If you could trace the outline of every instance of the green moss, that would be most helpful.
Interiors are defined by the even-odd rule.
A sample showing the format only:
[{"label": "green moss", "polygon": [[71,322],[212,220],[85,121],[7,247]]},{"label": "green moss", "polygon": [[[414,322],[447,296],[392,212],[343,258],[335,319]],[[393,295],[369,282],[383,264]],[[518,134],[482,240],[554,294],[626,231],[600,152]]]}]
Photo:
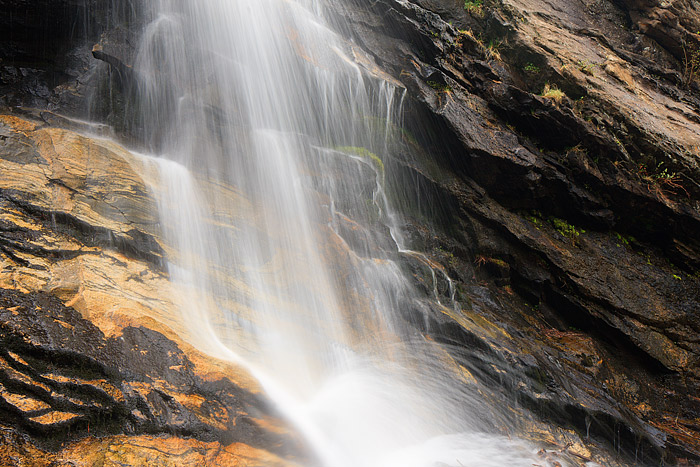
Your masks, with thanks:
[{"label": "green moss", "polygon": [[464,9],[470,13],[474,14],[478,16],[483,16],[484,10],[483,0],[464,0]]},{"label": "green moss", "polygon": [[427,84],[433,89],[441,93],[448,93],[452,92],[452,88],[448,85],[436,82],[437,81],[427,81]]},{"label": "green moss", "polygon": [[413,134],[408,130],[403,128],[400,128],[400,132],[403,140],[409,144],[415,146],[420,146],[417,140]]},{"label": "green moss", "polygon": [[562,219],[553,217],[549,219],[549,220],[552,225],[561,235],[570,239],[575,242],[582,233],[585,233],[585,230],[581,229],[577,229],[576,227]]},{"label": "green moss", "polygon": [[333,149],[351,155],[353,155],[368,159],[372,162],[376,169],[383,175],[385,170],[383,162],[378,156],[370,151],[366,148],[362,147],[348,146],[337,146]]},{"label": "green moss", "polygon": [[539,229],[542,225],[542,214],[538,211],[534,210],[529,214],[525,214],[525,218],[532,223]]},{"label": "green moss", "polygon": [[530,62],[529,62],[524,66],[523,70],[529,73],[536,74],[540,73],[540,68],[534,64]]},{"label": "green moss", "polygon": [[508,263],[500,259],[491,257],[492,258],[488,258],[489,262],[490,262],[501,268],[507,269],[509,268]]}]

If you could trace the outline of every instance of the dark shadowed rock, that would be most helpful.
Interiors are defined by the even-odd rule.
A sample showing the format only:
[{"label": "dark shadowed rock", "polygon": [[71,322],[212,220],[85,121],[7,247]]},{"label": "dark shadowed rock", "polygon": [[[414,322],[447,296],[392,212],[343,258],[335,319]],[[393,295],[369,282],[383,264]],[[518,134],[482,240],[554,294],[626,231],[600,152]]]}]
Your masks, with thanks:
[{"label": "dark shadowed rock", "polygon": [[[102,332],[73,309],[63,306],[57,299],[46,294],[28,294],[0,288],[0,403],[3,415],[3,427],[13,429],[3,431],[5,437],[24,437],[23,442],[9,442],[32,453],[34,463],[54,459],[90,462],[89,446],[112,442],[111,451],[138,462],[140,455],[147,459],[148,437],[168,435],[154,446],[165,447],[164,458],[175,463],[184,461],[180,448],[168,454],[168,440],[179,439],[179,445],[215,444],[228,453],[229,457],[248,456],[266,465],[291,465],[277,456],[288,456],[298,450],[293,439],[267,429],[263,421],[274,415],[265,400],[226,379],[206,382],[193,372],[193,364],[176,344],[157,332],[141,327],[125,327],[121,334],[108,338]],[[9,456],[7,446],[0,454],[3,465],[22,465],[22,456]],[[130,440],[134,440],[138,445],[129,447]],[[96,454],[105,455],[101,448]]]},{"label": "dark shadowed rock", "polygon": [[[406,125],[415,138],[405,140],[405,151],[414,156],[394,155],[396,162],[384,162],[397,173],[392,190],[398,194],[411,191],[404,186],[410,179],[430,195],[423,205],[404,204],[414,221],[412,239],[417,248],[430,251],[457,283],[465,316],[475,313],[512,331],[509,342],[527,359],[509,365],[524,405],[543,418],[556,421],[601,444],[613,443],[633,459],[643,438],[645,462],[684,460],[700,456],[700,385],[698,336],[700,329],[700,284],[699,280],[700,172],[696,154],[700,145],[697,82],[682,78],[687,65],[683,50],[695,51],[699,17],[693,2],[586,2],[486,1],[482,8],[466,11],[462,2],[381,0],[336,11],[353,24],[357,40],[408,90]],[[423,330],[434,337],[469,348],[483,346],[443,316]],[[496,381],[486,365],[481,365],[476,377]],[[426,281],[420,267],[409,266],[419,285]],[[509,359],[492,348],[486,361]],[[561,97],[544,93],[545,86],[562,90]],[[437,318],[408,317],[414,325]],[[466,361],[479,362],[478,355],[468,355]]]},{"label": "dark shadowed rock", "polygon": [[[700,462],[700,164],[700,97],[697,76],[689,61],[699,49],[700,14],[696,1],[614,0],[590,1],[486,0],[482,8],[466,9],[463,0],[377,1],[334,2],[332,13],[386,77],[405,88],[405,128],[397,130],[400,149],[384,157],[388,191],[407,216],[407,237],[438,266],[433,270],[415,256],[403,254],[402,265],[426,297],[420,306],[405,304],[405,318],[420,332],[448,345],[453,358],[499,400],[515,400],[525,421],[516,434],[553,445],[584,462],[687,465]],[[83,185],[67,148],[94,147],[92,142],[43,125],[68,127],[72,123],[49,112],[31,112],[42,124],[5,117],[0,132],[2,168],[0,243],[5,269],[0,275],[3,352],[0,379],[6,423],[0,455],[53,460],[113,452],[122,464],[138,466],[151,448],[169,453],[176,462],[203,463],[206,456],[178,458],[174,452],[229,452],[218,448],[239,438],[252,449],[282,442],[279,455],[292,443],[248,422],[245,414],[269,412],[253,391],[221,378],[207,379],[193,369],[207,365],[175,337],[182,327],[170,320],[169,283],[158,266],[162,251],[150,216],[153,204],[123,152],[112,147],[98,151],[130,188],[111,196],[103,186],[106,172],[92,172],[93,185]],[[101,84],[122,91],[100,101],[96,115],[125,136],[140,136],[122,122],[133,94],[131,64],[134,50],[127,40],[139,29],[104,22],[109,10],[95,3],[57,2],[1,2],[0,19],[2,103],[69,112],[84,100],[83,78],[99,59]],[[350,213],[340,230],[361,256],[388,254],[367,249],[364,238],[382,233],[360,229]],[[94,27],[68,33],[74,13],[95,17]],[[64,440],[85,438],[56,455],[44,452]],[[44,151],[48,140],[59,142],[59,155]],[[256,450],[258,464],[275,465]],[[50,18],[38,17],[40,6],[54,13]],[[91,325],[64,303],[91,317]],[[231,456],[207,461],[233,463]]]}]

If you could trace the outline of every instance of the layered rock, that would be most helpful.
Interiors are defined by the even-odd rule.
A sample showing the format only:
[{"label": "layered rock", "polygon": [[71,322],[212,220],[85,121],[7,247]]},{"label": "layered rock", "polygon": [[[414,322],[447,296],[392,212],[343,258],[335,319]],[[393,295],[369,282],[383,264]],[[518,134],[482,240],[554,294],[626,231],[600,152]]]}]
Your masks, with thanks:
[{"label": "layered rock", "polygon": [[[547,443],[581,464],[593,460],[604,464],[697,463],[700,455],[699,288],[700,121],[698,87],[690,60],[697,49],[698,13],[693,1],[513,1],[489,2],[380,0],[376,2],[342,2],[332,14],[348,23],[355,47],[364,50],[376,75],[406,89],[406,129],[395,129],[402,149],[382,156],[390,190],[408,218],[412,247],[430,254],[429,263],[406,254],[402,263],[425,293],[425,307],[405,306],[406,320],[431,339],[448,344],[460,384],[479,386],[516,402],[523,425],[503,430]],[[176,294],[161,266],[166,246],[158,236],[148,165],[115,145],[45,125],[68,127],[76,124],[45,111],[32,120],[2,117],[0,174],[3,325],[3,406],[10,416],[2,436],[5,459],[45,458],[47,463],[99,456],[134,466],[150,461],[154,448],[174,465],[190,462],[220,464],[239,462],[274,466],[294,443],[258,419],[270,414],[244,370],[204,358],[183,340],[186,326],[175,311]],[[130,31],[106,30],[94,56],[111,63],[112,71],[128,70],[129,53],[119,53]],[[18,102],[41,107],[76,108],[67,101],[31,98],[33,92],[58,92],[63,88],[30,84]],[[98,113],[108,122],[122,122],[130,89],[121,81],[123,93]],[[458,308],[436,305],[435,289],[447,305],[452,291],[443,273],[454,281]],[[165,359],[149,370],[134,356],[143,351]],[[101,343],[89,349],[67,332],[74,329],[82,338]],[[356,221],[348,218],[347,241],[350,246]],[[25,85],[5,78],[6,89],[15,90]],[[57,437],[47,426],[71,429]]]},{"label": "layered rock", "polygon": [[2,288],[2,348],[0,397],[3,405],[4,444],[0,456],[4,465],[19,465],[31,461],[36,465],[53,465],[57,462],[71,462],[75,465],[95,465],[101,457],[107,465],[146,465],[157,457],[162,465],[181,465],[188,462],[212,462],[216,465],[291,465],[268,450],[273,446],[283,455],[290,438],[269,430],[264,400],[226,378],[208,381],[196,374],[197,368],[175,343],[159,333],[143,327],[126,327],[116,336],[109,338],[72,308],[65,307],[56,299],[42,292],[26,293]]},{"label": "layered rock", "polygon": [[0,119],[0,179],[2,203],[0,302],[2,353],[0,361],[0,403],[2,407],[3,446],[0,453],[3,465],[54,465],[59,461],[92,466],[99,461],[109,465],[147,465],[157,458],[161,465],[205,464],[218,465],[293,465],[289,458],[301,452],[298,441],[290,435],[248,371],[200,353],[185,341],[188,335],[179,307],[178,295],[163,269],[163,249],[158,238],[157,211],[148,180],[149,165],[113,143],[86,138],[70,131],[48,127],[9,115]]},{"label": "layered rock", "polygon": [[[630,8],[611,2],[451,2],[415,1],[381,1],[336,11],[357,31],[354,39],[374,55],[374,61],[408,88],[407,125],[414,137],[403,135],[405,150],[384,161],[388,173],[400,174],[393,189],[401,197],[410,178],[428,198],[405,206],[412,217],[416,247],[430,251],[457,283],[463,307],[512,331],[505,345],[523,356],[516,359],[501,350],[485,352],[503,363],[515,377],[512,388],[527,407],[601,443],[609,443],[633,458],[645,452],[633,462],[649,463],[659,456],[679,463],[699,455],[698,332],[700,328],[698,266],[699,195],[697,85],[676,45],[656,42],[660,37],[639,13],[653,8],[689,51],[693,43],[692,25],[699,19],[690,6],[674,19],[681,2],[637,2]],[[474,345],[474,332],[462,323],[462,332],[434,316],[442,325],[425,328],[434,338]],[[483,365],[482,379],[497,378],[497,373]],[[426,280],[415,267],[419,283]]]}]

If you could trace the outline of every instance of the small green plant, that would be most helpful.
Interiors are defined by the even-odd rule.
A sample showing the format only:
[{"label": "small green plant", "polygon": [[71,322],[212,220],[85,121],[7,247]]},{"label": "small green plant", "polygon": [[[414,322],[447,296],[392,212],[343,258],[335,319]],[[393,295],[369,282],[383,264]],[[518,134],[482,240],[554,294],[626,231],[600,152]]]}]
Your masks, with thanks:
[{"label": "small green plant", "polygon": [[575,242],[576,242],[581,234],[586,232],[582,229],[577,229],[576,227],[562,219],[554,217],[548,219],[552,225],[561,235],[570,239]]},{"label": "small green plant", "polygon": [[489,60],[493,59],[502,60],[500,52],[500,49],[503,44],[504,40],[493,39],[486,43],[484,39],[481,35],[477,37],[471,29],[458,30],[458,36],[455,44],[461,47],[465,36],[469,38],[474,42],[485,59]]},{"label": "small green plant", "polygon": [[566,96],[564,92],[560,90],[557,86],[546,83],[544,87],[541,96],[551,100],[557,104],[557,105],[561,104],[561,103]]},{"label": "small green plant", "polygon": [[534,210],[529,214],[525,214],[525,218],[533,224],[535,225],[535,227],[539,229],[543,225],[542,222],[542,215],[539,211],[535,210]]},{"label": "small green plant", "polygon": [[439,93],[451,93],[452,89],[449,85],[440,83],[435,81],[427,81],[428,86],[435,90]]},{"label": "small green plant", "polygon": [[503,42],[504,41],[498,40],[490,40],[488,45],[482,46],[482,51],[488,60],[494,59],[500,61],[502,60],[500,52],[500,48]]},{"label": "small green plant", "polygon": [[679,190],[683,191],[690,199],[690,195],[682,184],[680,176],[674,172],[670,172],[667,167],[662,169],[663,161],[657,165],[655,170],[651,171],[645,163],[638,166],[638,173],[641,179],[645,181],[649,190],[661,196],[666,192],[673,194],[677,194]]},{"label": "small green plant", "polygon": [[682,279],[682,277],[676,274],[672,274],[672,277],[677,280],[681,281]]},{"label": "small green plant", "polygon": [[637,241],[635,237],[628,235],[624,235],[618,232],[613,232],[614,237],[616,238],[619,243],[617,243],[617,247],[618,246],[626,245],[624,246],[630,246],[636,243]]},{"label": "small green plant", "polygon": [[523,68],[525,72],[533,74],[537,74],[540,72],[540,68],[531,62],[528,62]]},{"label": "small green plant", "polygon": [[468,11],[471,14],[478,16],[483,16],[484,10],[483,0],[464,0],[464,9]]},{"label": "small green plant", "polygon": [[457,260],[453,253],[445,250],[445,249],[440,246],[439,245],[436,249],[437,253],[446,258],[448,265],[454,268],[457,264]]},{"label": "small green plant", "polygon": [[[619,242],[627,246],[629,246],[629,241],[622,235],[618,232],[614,232],[614,234]],[[620,246],[619,243],[618,246]]]},{"label": "small green plant", "polygon": [[473,31],[470,29],[460,29],[459,28],[458,33],[460,36],[468,36],[472,38],[472,39],[475,37]]},{"label": "small green plant", "polygon": [[493,59],[501,61],[502,59],[500,52],[500,48],[504,42],[501,40],[490,40],[487,45],[481,35],[479,37],[475,37],[471,31],[467,35],[473,39],[476,43],[479,50],[483,56],[487,60],[493,60]]},{"label": "small green plant", "polygon": [[345,146],[338,146],[333,149],[351,155],[353,155],[368,159],[370,160],[379,172],[380,174],[384,175],[384,165],[382,160],[378,156],[367,149],[363,147]]},{"label": "small green plant", "polygon": [[594,72],[595,64],[594,64],[587,60],[580,60],[577,62],[577,66],[579,70],[588,75],[593,76]]}]

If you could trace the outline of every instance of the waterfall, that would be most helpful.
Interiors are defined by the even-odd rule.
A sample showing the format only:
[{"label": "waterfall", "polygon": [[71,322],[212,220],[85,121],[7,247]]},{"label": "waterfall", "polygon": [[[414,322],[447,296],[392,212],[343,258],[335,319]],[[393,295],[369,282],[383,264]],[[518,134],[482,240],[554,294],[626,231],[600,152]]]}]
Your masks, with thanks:
[{"label": "waterfall", "polygon": [[[426,339],[405,322],[406,309],[426,307],[401,265],[401,255],[410,254],[431,265],[421,254],[407,251],[400,220],[384,191],[389,169],[383,164],[396,150],[396,129],[401,127],[402,86],[375,71],[359,49],[330,29],[321,0],[154,0],[134,69],[140,78],[139,99],[133,122],[147,137],[161,180],[160,214],[171,279],[182,293],[182,311],[192,344],[209,354],[243,363],[259,378],[273,400],[306,438],[323,467],[531,466],[535,461],[537,448],[496,433],[509,421],[502,411],[486,403],[477,386],[444,349]],[[435,296],[435,306],[458,307],[456,303]]]}]

